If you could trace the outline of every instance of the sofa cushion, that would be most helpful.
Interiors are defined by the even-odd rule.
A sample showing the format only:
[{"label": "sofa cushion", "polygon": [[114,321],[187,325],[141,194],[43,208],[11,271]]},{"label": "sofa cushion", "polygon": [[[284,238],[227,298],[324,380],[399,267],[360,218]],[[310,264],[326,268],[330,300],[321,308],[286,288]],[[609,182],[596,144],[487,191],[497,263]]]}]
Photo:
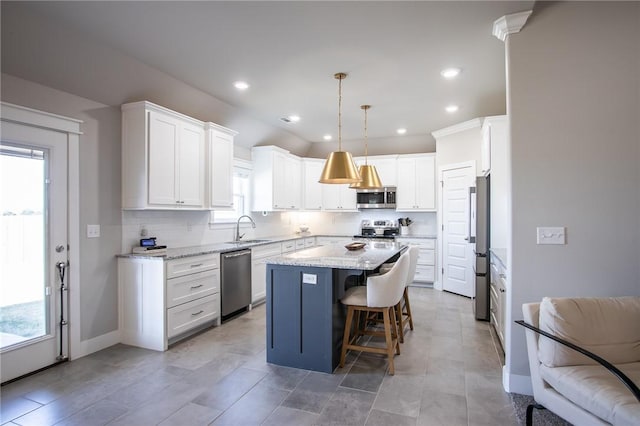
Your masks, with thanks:
[{"label": "sofa cushion", "polygon": [[[540,305],[539,328],[596,354],[614,364],[636,362],[640,361],[640,297],[598,298],[550,298],[544,297]],[[548,367],[597,364],[582,354],[542,336],[539,339],[538,357],[541,363]]]},{"label": "sofa cushion", "polygon": [[[600,365],[556,367],[552,368],[540,365],[540,374],[545,381],[566,398],[587,411],[608,422],[615,425],[640,425],[640,404],[632,394],[617,377]],[[640,362],[615,365],[635,383],[640,383]]]}]

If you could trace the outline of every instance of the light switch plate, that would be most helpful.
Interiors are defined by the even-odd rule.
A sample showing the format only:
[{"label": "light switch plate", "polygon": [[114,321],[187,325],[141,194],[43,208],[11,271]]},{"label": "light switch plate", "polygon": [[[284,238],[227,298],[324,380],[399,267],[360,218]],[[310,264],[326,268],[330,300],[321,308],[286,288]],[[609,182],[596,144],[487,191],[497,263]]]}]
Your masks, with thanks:
[{"label": "light switch plate", "polygon": [[305,284],[313,284],[313,285],[317,284],[317,275],[313,274],[303,273],[302,282]]},{"label": "light switch plate", "polygon": [[543,245],[547,244],[552,245],[562,245],[566,244],[566,234],[565,227],[537,227],[537,245]]},{"label": "light switch plate", "polygon": [[101,236],[101,234],[100,225],[87,225],[87,238],[97,238]]}]

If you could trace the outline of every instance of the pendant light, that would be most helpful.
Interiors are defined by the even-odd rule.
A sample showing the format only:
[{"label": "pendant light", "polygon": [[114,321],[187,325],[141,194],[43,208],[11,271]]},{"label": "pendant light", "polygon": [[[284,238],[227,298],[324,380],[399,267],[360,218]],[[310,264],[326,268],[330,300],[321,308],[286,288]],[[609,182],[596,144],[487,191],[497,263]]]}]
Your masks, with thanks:
[{"label": "pendant light", "polygon": [[339,80],[338,127],[338,141],[339,145],[338,150],[331,153],[328,156],[319,180],[320,183],[331,184],[349,184],[358,182],[362,180],[360,176],[350,153],[342,150],[341,143],[341,117],[342,95],[342,80],[348,75],[344,73],[338,73],[333,76]]},{"label": "pendant light", "polygon": [[368,147],[367,124],[367,112],[371,105],[362,105],[361,107],[364,111],[365,116],[364,121],[365,149],[365,164],[359,167],[359,173],[363,180],[361,181],[350,185],[350,188],[359,189],[373,189],[382,188],[382,184],[376,169],[374,165],[368,165]]}]

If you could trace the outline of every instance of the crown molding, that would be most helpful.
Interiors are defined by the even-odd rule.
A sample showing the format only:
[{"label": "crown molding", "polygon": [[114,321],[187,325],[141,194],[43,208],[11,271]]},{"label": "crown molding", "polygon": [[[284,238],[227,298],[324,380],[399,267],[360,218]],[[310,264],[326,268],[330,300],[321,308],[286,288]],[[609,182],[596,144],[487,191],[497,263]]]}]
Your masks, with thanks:
[{"label": "crown molding", "polygon": [[431,132],[432,136],[437,139],[446,136],[475,128],[480,128],[482,125],[482,118],[476,118],[471,120],[470,120],[451,126],[438,130]]},{"label": "crown molding", "polygon": [[532,10],[506,15],[496,20],[493,25],[493,30],[492,34],[500,40],[504,42],[507,36],[511,34],[520,32],[520,31],[527,21],[532,12]]}]

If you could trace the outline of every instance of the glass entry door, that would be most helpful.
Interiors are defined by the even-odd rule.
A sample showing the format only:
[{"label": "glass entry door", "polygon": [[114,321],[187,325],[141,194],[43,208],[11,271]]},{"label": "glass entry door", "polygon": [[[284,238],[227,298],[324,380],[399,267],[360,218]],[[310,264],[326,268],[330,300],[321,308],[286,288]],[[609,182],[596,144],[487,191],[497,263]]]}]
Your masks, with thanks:
[{"label": "glass entry door", "polygon": [[2,382],[24,375],[55,363],[66,358],[68,351],[67,329],[64,309],[68,309],[65,272],[67,263],[67,138],[61,133],[5,122],[2,126],[2,139],[0,146],[0,354]]}]

